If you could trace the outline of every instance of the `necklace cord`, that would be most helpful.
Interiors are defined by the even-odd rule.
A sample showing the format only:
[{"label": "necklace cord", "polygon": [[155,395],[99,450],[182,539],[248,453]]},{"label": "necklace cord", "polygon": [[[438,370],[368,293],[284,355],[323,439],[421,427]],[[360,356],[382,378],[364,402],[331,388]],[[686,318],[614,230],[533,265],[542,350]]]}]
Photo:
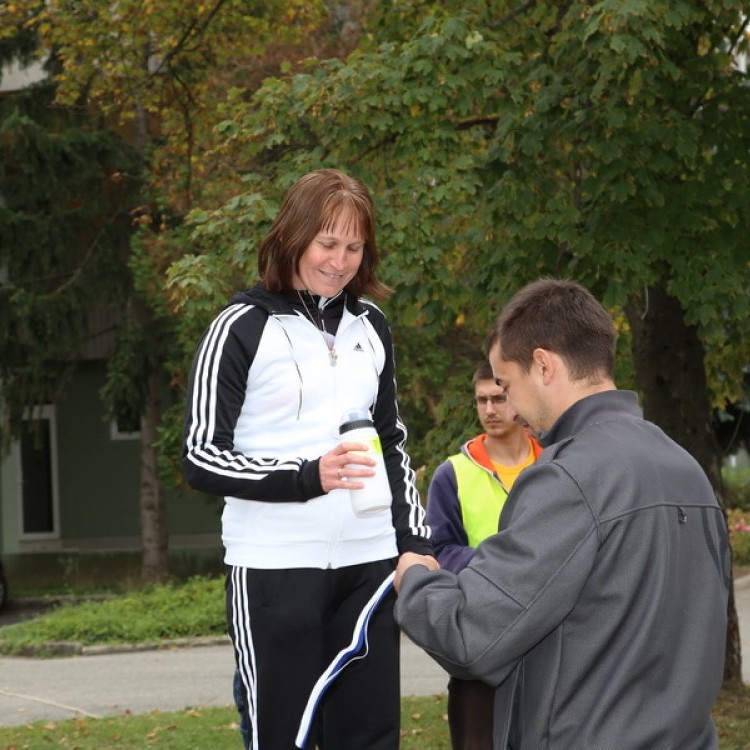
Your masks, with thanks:
[{"label": "necklace cord", "polygon": [[311,323],[324,333],[326,333],[325,323],[322,314],[315,304],[314,306],[318,315],[314,317],[308,306],[306,301],[301,291],[298,290],[298,296],[304,307],[307,316]]},{"label": "necklace cord", "polygon": [[326,330],[325,323],[321,309],[312,300],[318,316],[313,316],[301,291],[297,290],[298,296],[303,305],[306,316],[309,320],[320,332],[328,348],[330,362],[331,366],[335,366],[338,358],[335,348],[335,337],[333,333],[330,333]]}]

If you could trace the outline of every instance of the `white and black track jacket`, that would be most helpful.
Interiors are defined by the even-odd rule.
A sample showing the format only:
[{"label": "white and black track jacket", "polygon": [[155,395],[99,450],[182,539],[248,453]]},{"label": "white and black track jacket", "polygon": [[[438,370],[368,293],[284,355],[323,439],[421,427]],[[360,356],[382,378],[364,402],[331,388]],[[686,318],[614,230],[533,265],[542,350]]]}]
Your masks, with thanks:
[{"label": "white and black track jacket", "polygon": [[[322,312],[338,319],[333,358],[322,335],[292,298],[270,293],[260,284],[235,296],[207,329],[196,351],[188,386],[183,464],[186,479],[193,488],[226,498],[221,527],[227,565],[270,569],[304,567],[333,568],[389,558],[406,551],[432,555],[432,547],[405,445],[407,433],[398,413],[391,335],[385,316],[377,306],[365,300],[351,300],[343,293],[328,303],[340,309]],[[344,413],[353,408],[370,408],[381,441],[393,497],[391,510],[365,517],[354,516],[346,490],[323,493],[319,475],[319,458],[341,441],[337,428]]]}]

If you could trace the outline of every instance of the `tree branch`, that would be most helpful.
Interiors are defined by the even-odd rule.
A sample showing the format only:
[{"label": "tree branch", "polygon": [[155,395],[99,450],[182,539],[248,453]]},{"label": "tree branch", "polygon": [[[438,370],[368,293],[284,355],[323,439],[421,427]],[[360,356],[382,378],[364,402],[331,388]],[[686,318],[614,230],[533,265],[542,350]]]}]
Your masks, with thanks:
[{"label": "tree branch", "polygon": [[174,57],[186,48],[188,41],[192,38],[199,38],[206,30],[227,0],[218,0],[213,8],[200,25],[194,22],[187,27],[182,36],[172,49],[168,51],[160,61],[153,74],[163,73],[162,68]]},{"label": "tree branch", "polygon": [[488,28],[495,29],[512,20],[525,12],[536,4],[536,0],[526,0],[526,1],[502,17],[488,23]]},{"label": "tree branch", "polygon": [[480,115],[475,117],[463,118],[455,121],[455,127],[459,130],[465,130],[478,125],[496,125],[499,120],[499,115],[495,114],[491,114],[489,115]]}]

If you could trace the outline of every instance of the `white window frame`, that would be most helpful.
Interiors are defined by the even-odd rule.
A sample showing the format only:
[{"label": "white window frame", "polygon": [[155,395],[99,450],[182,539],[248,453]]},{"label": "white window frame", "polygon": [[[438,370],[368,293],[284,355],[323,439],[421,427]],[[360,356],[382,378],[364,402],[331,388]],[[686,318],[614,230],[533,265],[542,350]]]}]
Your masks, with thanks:
[{"label": "white window frame", "polygon": [[138,440],[141,436],[141,432],[139,430],[135,431],[122,431],[119,426],[117,420],[110,420],[110,441]]}]

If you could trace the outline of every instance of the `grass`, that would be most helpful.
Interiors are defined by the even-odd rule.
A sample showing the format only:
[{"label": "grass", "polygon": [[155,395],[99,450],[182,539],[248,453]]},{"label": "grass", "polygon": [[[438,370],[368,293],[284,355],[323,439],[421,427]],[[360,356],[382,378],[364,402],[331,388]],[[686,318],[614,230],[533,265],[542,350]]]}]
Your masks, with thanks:
[{"label": "grass", "polygon": [[750,746],[750,685],[738,685],[731,688],[726,687],[722,690],[719,698],[714,708],[713,715],[718,729],[720,750],[748,750]]},{"label": "grass", "polygon": [[[20,727],[0,728],[0,750],[41,750],[55,747],[74,748],[78,750],[146,750],[153,747],[162,750],[194,750],[199,747],[215,750],[239,750],[241,744],[234,708],[195,708],[179,712],[167,713],[155,711],[147,714],[117,716],[98,719],[78,719],[59,722],[40,722]],[[433,696],[407,697],[402,700],[401,750],[450,750],[446,716],[446,698],[445,694]],[[750,685],[723,690],[714,712],[719,734],[720,750],[747,750],[750,746]]]},{"label": "grass", "polygon": [[[75,748],[79,750],[143,750],[154,747],[164,750],[194,750],[198,748],[210,748],[214,750],[237,750],[242,747],[235,712],[232,708],[205,708],[172,713],[152,712],[147,714],[90,719],[78,719],[61,722],[38,722],[26,727],[0,728],[0,750],[33,750],[56,747]],[[402,704],[402,750],[450,750],[445,715],[445,695],[405,698]]]},{"label": "grass", "polygon": [[155,586],[104,599],[57,605],[42,616],[5,627],[0,632],[0,654],[50,656],[62,644],[79,647],[121,644],[150,644],[157,645],[177,639],[226,635],[224,584],[221,578],[195,577],[184,583]]}]

